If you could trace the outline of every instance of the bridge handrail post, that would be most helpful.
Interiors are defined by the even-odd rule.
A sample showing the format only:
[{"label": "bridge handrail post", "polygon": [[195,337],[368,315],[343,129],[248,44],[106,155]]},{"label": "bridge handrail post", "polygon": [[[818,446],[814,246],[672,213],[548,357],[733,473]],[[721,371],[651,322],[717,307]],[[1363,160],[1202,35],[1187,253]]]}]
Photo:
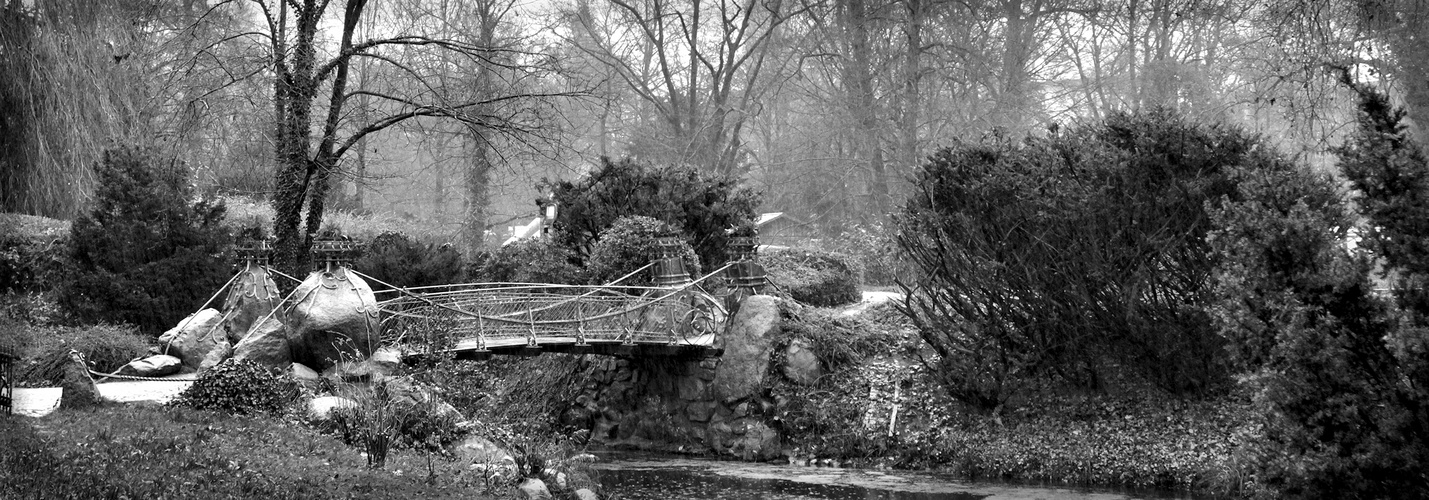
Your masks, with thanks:
[{"label": "bridge handrail post", "polygon": [[655,278],[656,286],[665,287],[681,286],[692,281],[686,267],[680,252],[680,238],[676,236],[663,236],[657,238],[660,255],[655,258]]},{"label": "bridge handrail post", "polygon": [[754,233],[749,236],[739,236],[730,238],[726,249],[727,259],[733,263],[728,272],[730,278],[729,291],[725,301],[726,308],[732,316],[737,309],[740,303],[749,296],[762,293],[767,283],[766,270],[757,262],[758,234]]}]

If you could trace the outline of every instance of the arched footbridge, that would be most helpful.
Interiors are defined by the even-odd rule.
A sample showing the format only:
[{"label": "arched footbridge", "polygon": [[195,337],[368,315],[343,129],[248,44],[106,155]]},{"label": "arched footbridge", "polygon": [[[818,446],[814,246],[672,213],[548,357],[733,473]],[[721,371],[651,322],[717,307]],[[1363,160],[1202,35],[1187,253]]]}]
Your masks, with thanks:
[{"label": "arched footbridge", "polygon": [[[381,318],[383,344],[400,348],[406,356],[449,354],[462,359],[483,359],[494,354],[536,355],[546,351],[641,356],[709,357],[721,355],[724,346],[719,339],[725,328],[731,306],[766,287],[764,271],[754,260],[755,239],[734,237],[730,247],[730,263],[706,275],[691,279],[679,255],[677,239],[661,240],[661,254],[647,266],[604,285],[575,285],[532,283],[475,283],[406,288],[392,286],[354,270],[355,275],[389,289],[376,292]],[[332,264],[345,265],[341,245],[325,248],[320,244],[315,250]],[[654,286],[633,286],[632,277],[654,273]]]}]

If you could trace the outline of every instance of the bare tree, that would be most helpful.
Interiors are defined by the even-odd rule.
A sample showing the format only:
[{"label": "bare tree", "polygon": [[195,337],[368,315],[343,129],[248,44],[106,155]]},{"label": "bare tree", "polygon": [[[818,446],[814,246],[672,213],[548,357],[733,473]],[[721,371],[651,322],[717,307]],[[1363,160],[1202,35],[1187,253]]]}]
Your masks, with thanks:
[{"label": "bare tree", "polygon": [[578,46],[612,69],[619,80],[644,103],[660,125],[651,131],[665,135],[662,139],[634,148],[639,155],[694,165],[724,175],[741,175],[748,168],[744,161],[747,152],[742,132],[748,118],[761,112],[759,102],[792,61],[776,50],[774,41],[782,26],[801,11],[778,0],[686,0],[677,2],[655,1],[608,0],[607,10],[587,9],[576,16],[578,28],[590,43]]},{"label": "bare tree", "polygon": [[[263,12],[271,53],[275,120],[274,153],[278,163],[273,201],[278,264],[291,268],[298,267],[322,221],[328,190],[343,158],[366,136],[415,119],[437,118],[454,120],[485,138],[498,135],[517,136],[536,133],[520,122],[490,111],[498,105],[520,102],[535,102],[569,94],[558,91],[521,91],[484,96],[443,84],[444,74],[422,63],[443,60],[432,55],[438,53],[451,60],[461,60],[473,66],[512,69],[541,59],[542,55],[491,46],[419,29],[426,27],[418,22],[392,33],[375,34],[371,39],[353,40],[360,21],[369,14],[367,0],[346,0],[337,19],[341,26],[336,48],[328,57],[321,56],[320,28],[330,3],[321,0],[285,1],[254,0]],[[391,73],[403,75],[403,81],[378,89],[348,87],[355,58],[368,58]],[[360,95],[374,102],[365,122],[355,123],[346,107]],[[316,133],[314,129],[314,113],[324,113]],[[437,65],[448,70],[455,66]]]}]

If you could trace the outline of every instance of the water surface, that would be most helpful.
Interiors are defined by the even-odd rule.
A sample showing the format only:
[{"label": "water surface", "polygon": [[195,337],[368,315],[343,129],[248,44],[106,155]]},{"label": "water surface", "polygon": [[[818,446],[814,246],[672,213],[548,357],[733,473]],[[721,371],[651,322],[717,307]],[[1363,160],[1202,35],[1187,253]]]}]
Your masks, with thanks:
[{"label": "water surface", "polygon": [[1051,487],[968,482],[932,473],[790,466],[622,453],[610,453],[601,455],[601,461],[594,465],[603,488],[616,499],[625,500],[687,499],[692,500],[739,499],[762,500],[853,500],[872,499],[895,500],[1093,500],[1110,500],[1191,498],[1163,492],[1125,492],[1065,487]]}]

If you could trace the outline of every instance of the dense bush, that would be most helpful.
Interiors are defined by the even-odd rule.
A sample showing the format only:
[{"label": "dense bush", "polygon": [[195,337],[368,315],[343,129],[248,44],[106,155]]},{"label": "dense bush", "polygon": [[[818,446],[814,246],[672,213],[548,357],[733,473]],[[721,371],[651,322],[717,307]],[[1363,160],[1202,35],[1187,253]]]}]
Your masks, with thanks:
[{"label": "dense bush", "polygon": [[[392,285],[402,287],[415,287],[463,282],[465,278],[461,254],[449,245],[424,244],[414,241],[403,233],[389,231],[381,234],[366,244],[362,255],[353,264],[354,269]],[[387,288],[377,283],[370,283],[375,291]]]},{"label": "dense bush", "polygon": [[828,307],[857,302],[861,299],[858,280],[858,269],[845,255],[810,249],[785,249],[765,252],[759,256],[759,262],[765,268],[769,280],[781,289],[788,292],[791,298],[805,304],[823,307]]},{"label": "dense bush", "polygon": [[202,374],[197,381],[170,403],[199,409],[218,410],[236,414],[247,414],[262,413],[277,414],[286,410],[297,401],[300,392],[297,384],[283,373],[249,360],[229,359]]},{"label": "dense bush", "polygon": [[[599,284],[607,283],[633,272],[651,263],[661,252],[657,237],[675,235],[674,229],[667,224],[653,218],[641,216],[627,216],[616,220],[611,226],[601,233],[599,238],[592,247],[586,270],[592,283]],[[687,271],[691,277],[700,277],[700,263],[691,246],[682,239],[680,248]],[[641,285],[653,285],[653,271],[646,271],[627,280],[626,284]]]},{"label": "dense bush", "polygon": [[1265,420],[1264,436],[1257,451],[1257,476],[1280,497],[1319,498],[1429,498],[1423,470],[1429,466],[1429,388],[1429,340],[1422,286],[1429,259],[1429,229],[1422,218],[1429,213],[1429,164],[1402,124],[1403,112],[1392,108],[1383,94],[1345,80],[1362,98],[1358,132],[1338,152],[1345,175],[1357,190],[1357,204],[1368,220],[1362,246],[1373,251],[1373,258],[1395,275],[1393,301],[1375,295],[1370,277],[1371,257],[1348,252],[1343,244],[1354,219],[1339,199],[1331,180],[1265,175],[1252,176],[1240,186],[1250,201],[1229,204],[1216,216],[1224,229],[1212,235],[1213,247],[1222,258],[1215,311],[1238,368],[1245,371]]},{"label": "dense bush", "polygon": [[860,270],[859,282],[865,285],[882,286],[895,285],[898,278],[902,277],[909,272],[907,264],[890,227],[880,223],[873,224],[856,224],[846,228],[836,237],[827,242],[827,248],[844,255],[857,264]]},{"label": "dense bush", "polygon": [[133,359],[147,355],[150,345],[148,338],[129,326],[100,325],[73,327],[58,326],[46,327],[11,325],[20,331],[11,333],[14,337],[22,338],[20,356],[28,360],[18,371],[18,382],[28,385],[38,386],[49,385],[58,380],[62,373],[59,368],[69,361],[68,353],[71,349],[82,352],[94,371],[112,373]]},{"label": "dense bush", "polygon": [[69,233],[67,224],[62,221],[18,214],[0,214],[0,292],[39,292],[51,290],[55,284],[63,275]]},{"label": "dense bush", "polygon": [[628,159],[617,161],[603,159],[601,167],[576,182],[562,181],[554,182],[549,186],[560,209],[552,225],[557,243],[571,250],[578,263],[584,265],[601,233],[622,217],[636,215],[650,217],[670,224],[687,236],[703,264],[713,267],[723,264],[728,229],[753,220],[759,197],[751,190],[738,187],[737,180],[709,176],[689,167],[652,168]]},{"label": "dense bush", "polygon": [[1159,110],[1111,116],[1106,123],[1016,143],[996,138],[977,144],[959,144],[936,153],[917,173],[916,191],[897,218],[899,243],[920,273],[906,288],[905,310],[918,321],[925,340],[940,354],[950,389],[962,400],[995,409],[1029,377],[1097,387],[1111,366],[1137,373],[1166,390],[1181,393],[1204,391],[1226,382],[1222,340],[1213,329],[1204,309],[1212,284],[1213,261],[1204,237],[1214,227],[1207,209],[1225,198],[1238,198],[1232,171],[1288,171],[1296,168],[1268,148],[1260,138],[1227,126],[1194,124],[1169,111]]},{"label": "dense bush", "polygon": [[489,282],[577,284],[584,281],[582,269],[573,264],[570,251],[545,239],[526,239],[502,247],[491,254],[478,270],[479,280]]},{"label": "dense bush", "polygon": [[62,290],[62,304],[84,322],[103,321],[130,323],[156,335],[203,305],[204,301],[221,288],[229,277],[228,230],[222,224],[224,205],[203,200],[195,201],[188,168],[181,163],[147,148],[121,147],[107,151],[95,170],[99,181],[92,210],[75,221],[70,231],[75,276]]}]

